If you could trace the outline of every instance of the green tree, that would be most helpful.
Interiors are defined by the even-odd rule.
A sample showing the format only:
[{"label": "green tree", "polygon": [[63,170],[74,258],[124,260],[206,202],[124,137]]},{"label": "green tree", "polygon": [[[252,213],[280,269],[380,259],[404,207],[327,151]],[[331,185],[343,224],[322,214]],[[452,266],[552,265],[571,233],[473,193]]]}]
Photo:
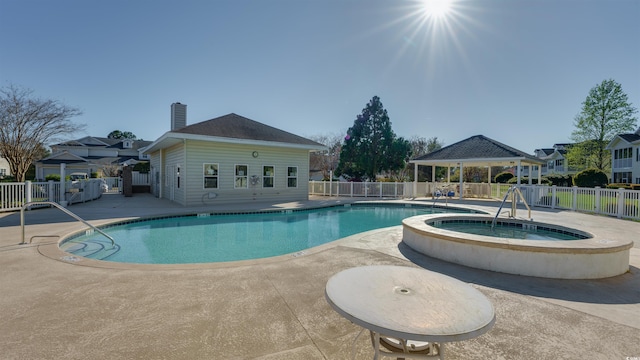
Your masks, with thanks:
[{"label": "green tree", "polygon": [[375,95],[354,121],[353,126],[348,129],[341,151],[339,163],[336,172],[348,178],[355,179],[365,179],[374,180],[381,171],[396,171],[402,169],[409,157],[411,149],[408,141],[403,138],[397,138],[391,127],[391,123],[387,112],[384,108],[379,98]]},{"label": "green tree", "polygon": [[10,170],[16,181],[23,182],[30,165],[43,155],[42,145],[54,141],[60,140],[65,137],[83,130],[84,126],[72,123],[71,118],[81,114],[80,110],[63,104],[55,100],[35,98],[31,90],[11,85],[5,88],[0,89],[0,156],[5,158],[9,164]]},{"label": "green tree", "polygon": [[628,97],[623,91],[621,85],[610,78],[592,88],[582,105],[581,111],[574,120],[575,129],[572,133],[572,138],[576,143],[569,151],[568,157],[572,166],[590,164],[580,164],[580,159],[588,159],[592,166],[600,170],[609,169],[611,156],[605,147],[618,134],[633,132],[636,127],[637,119],[634,115],[637,111],[628,101]]},{"label": "green tree", "polygon": [[123,132],[119,130],[115,130],[110,133],[106,136],[110,139],[130,139],[135,140],[137,139],[136,135],[131,132],[127,131]]}]

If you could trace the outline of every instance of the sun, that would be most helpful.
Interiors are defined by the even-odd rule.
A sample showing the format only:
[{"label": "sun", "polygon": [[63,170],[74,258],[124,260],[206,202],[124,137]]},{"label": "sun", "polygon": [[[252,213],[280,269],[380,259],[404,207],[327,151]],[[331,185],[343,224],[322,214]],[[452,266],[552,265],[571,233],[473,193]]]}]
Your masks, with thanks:
[{"label": "sun", "polygon": [[453,0],[422,0],[422,9],[425,15],[426,16],[431,18],[438,19],[446,18],[449,13],[451,12]]}]

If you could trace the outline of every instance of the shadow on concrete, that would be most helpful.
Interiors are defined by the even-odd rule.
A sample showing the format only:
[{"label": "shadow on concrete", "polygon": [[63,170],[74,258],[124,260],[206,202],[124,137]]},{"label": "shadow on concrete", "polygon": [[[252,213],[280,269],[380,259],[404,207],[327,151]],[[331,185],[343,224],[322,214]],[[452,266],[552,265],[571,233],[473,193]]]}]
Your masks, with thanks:
[{"label": "shadow on concrete", "polygon": [[398,246],[401,253],[409,260],[415,264],[429,270],[453,277],[465,282],[525,295],[578,302],[600,304],[635,304],[640,303],[640,269],[630,266],[629,272],[619,276],[604,279],[580,280],[552,279],[508,274],[473,268],[448,262],[418,253],[402,242]]}]

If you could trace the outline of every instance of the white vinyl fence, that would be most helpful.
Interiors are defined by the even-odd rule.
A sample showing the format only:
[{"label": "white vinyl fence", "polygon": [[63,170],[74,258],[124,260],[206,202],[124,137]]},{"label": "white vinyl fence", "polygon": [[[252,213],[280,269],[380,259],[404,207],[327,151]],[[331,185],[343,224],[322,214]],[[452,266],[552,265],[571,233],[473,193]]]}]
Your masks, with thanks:
[{"label": "white vinyl fence", "polygon": [[61,182],[57,181],[40,182],[6,183],[0,183],[0,211],[11,211],[20,210],[23,205],[28,202],[41,201],[50,201],[58,203],[71,204],[89,201],[100,198],[105,188],[101,179],[87,179],[89,180],[70,181],[64,182],[64,191],[61,191]]},{"label": "white vinyl fence", "polygon": [[[595,188],[563,187],[553,186],[520,184],[519,188],[530,206],[570,210],[611,216],[628,219],[640,220],[640,190]],[[379,182],[343,182],[309,181],[309,194],[319,196],[385,198],[408,198],[442,196],[456,198],[460,196],[460,183],[400,182],[393,183]],[[502,200],[504,195],[511,185],[507,184],[463,183],[462,188],[462,198],[482,198]]]}]

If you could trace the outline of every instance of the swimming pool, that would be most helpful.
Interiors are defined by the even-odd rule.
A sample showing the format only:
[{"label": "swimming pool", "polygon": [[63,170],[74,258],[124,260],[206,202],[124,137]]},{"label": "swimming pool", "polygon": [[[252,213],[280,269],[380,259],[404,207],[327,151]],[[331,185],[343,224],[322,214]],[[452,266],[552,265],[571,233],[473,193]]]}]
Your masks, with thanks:
[{"label": "swimming pool", "polygon": [[111,242],[100,234],[90,233],[64,240],[59,247],[64,251],[77,256],[107,261],[148,264],[176,264],[221,262],[263,258],[298,252],[364,231],[393,226],[401,225],[404,218],[423,214],[461,212],[469,214],[470,210],[426,206],[353,204],[353,206],[340,206],[308,210],[227,214],[198,214],[187,216],[146,219],[105,227],[101,229],[114,238],[117,245],[112,248]]}]

